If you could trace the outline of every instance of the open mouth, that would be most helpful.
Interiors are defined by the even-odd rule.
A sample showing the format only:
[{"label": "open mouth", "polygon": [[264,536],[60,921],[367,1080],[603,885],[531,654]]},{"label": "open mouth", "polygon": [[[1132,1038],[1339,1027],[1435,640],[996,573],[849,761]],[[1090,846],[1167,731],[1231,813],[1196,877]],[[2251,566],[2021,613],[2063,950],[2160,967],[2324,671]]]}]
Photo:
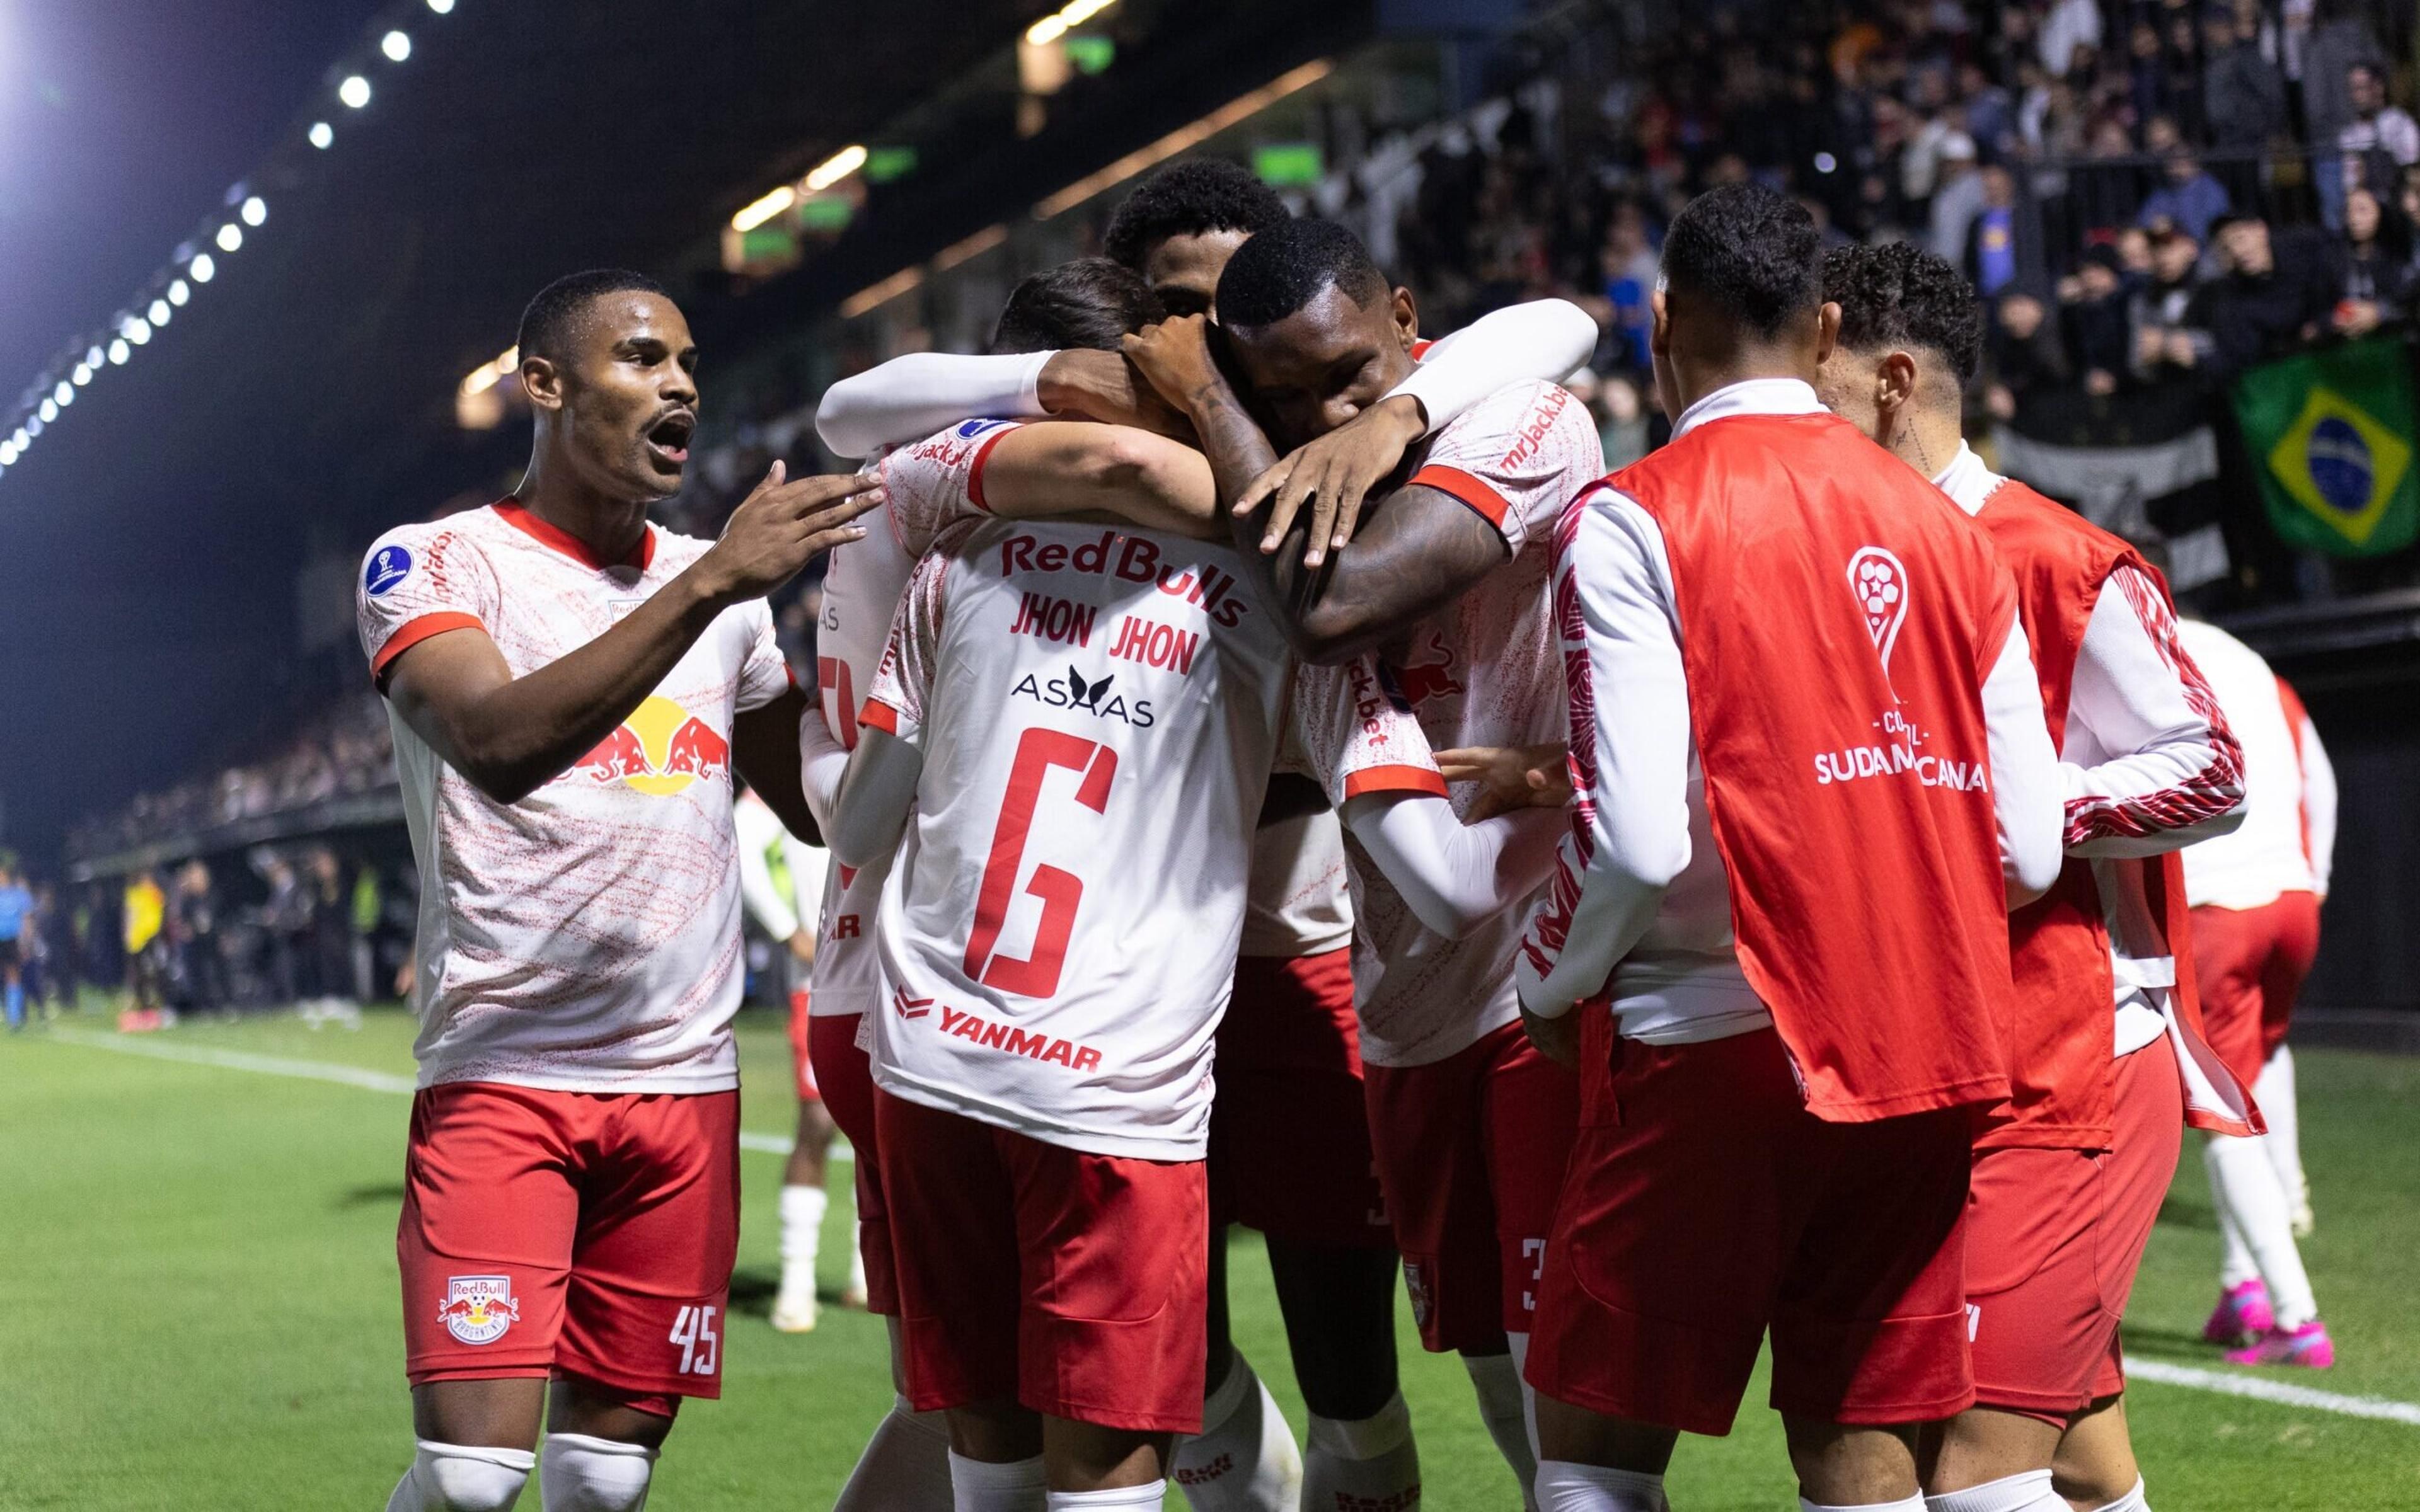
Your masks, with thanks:
[{"label": "open mouth", "polygon": [[645,441],[651,452],[663,460],[676,467],[686,463],[689,454],[689,447],[696,427],[695,415],[685,409],[677,409],[661,416],[645,433]]}]

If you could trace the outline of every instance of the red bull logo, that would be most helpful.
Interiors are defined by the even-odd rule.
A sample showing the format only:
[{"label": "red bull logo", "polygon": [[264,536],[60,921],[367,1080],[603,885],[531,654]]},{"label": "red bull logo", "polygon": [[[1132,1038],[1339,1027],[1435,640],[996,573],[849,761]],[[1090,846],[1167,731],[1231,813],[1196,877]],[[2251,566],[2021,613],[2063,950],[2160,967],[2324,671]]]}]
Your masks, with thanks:
[{"label": "red bull logo", "polygon": [[485,1345],[500,1338],[520,1317],[518,1301],[512,1294],[509,1277],[504,1275],[449,1276],[446,1296],[437,1311],[437,1319],[458,1341],[470,1345]]},{"label": "red bull logo", "polygon": [[732,769],[728,739],[670,698],[650,696],[617,728],[570,769],[569,776],[602,784],[620,782],[640,792],[658,795],[680,793],[696,780],[722,780]]},{"label": "red bull logo", "polygon": [[1416,708],[1431,700],[1465,692],[1465,686],[1453,673],[1456,657],[1440,632],[1430,631],[1420,654],[1436,659],[1390,667],[1398,690],[1404,701]]}]

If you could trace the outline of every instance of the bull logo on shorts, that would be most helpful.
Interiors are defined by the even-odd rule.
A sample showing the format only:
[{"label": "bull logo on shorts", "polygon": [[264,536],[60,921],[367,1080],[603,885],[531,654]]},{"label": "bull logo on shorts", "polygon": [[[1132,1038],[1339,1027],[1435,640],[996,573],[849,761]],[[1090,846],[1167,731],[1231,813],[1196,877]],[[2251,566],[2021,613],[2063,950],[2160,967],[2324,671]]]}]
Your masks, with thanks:
[{"label": "bull logo on shorts", "polygon": [[1434,1306],[1433,1291],[1424,1261],[1405,1256],[1403,1265],[1406,1294],[1417,1328],[1425,1330],[1428,1326]]},{"label": "bull logo on shorts", "polygon": [[519,1320],[519,1305],[507,1275],[449,1276],[446,1296],[436,1316],[457,1341],[473,1346],[489,1344],[503,1336],[513,1322]]}]

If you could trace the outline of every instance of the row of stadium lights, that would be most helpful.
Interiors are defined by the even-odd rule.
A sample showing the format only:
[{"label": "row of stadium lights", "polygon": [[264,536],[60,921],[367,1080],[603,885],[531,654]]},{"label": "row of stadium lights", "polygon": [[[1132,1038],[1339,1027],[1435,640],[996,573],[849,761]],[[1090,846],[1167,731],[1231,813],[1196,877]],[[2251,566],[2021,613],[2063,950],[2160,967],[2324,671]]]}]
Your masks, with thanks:
[{"label": "row of stadium lights", "polygon": [[[197,286],[212,282],[219,269],[209,251],[179,249],[180,270],[155,298],[116,317],[114,333],[106,343],[94,342],[54,381],[56,366],[34,385],[39,397],[12,433],[0,438],[0,474],[15,465],[105,366],[122,366],[191,301]],[[268,218],[268,204],[259,194],[244,194],[240,185],[227,196],[235,215],[219,224],[209,239],[221,255],[233,255],[244,245],[246,228],[259,229]],[[336,85],[336,99],[347,108],[359,111],[369,103],[373,89],[366,75],[358,72],[347,74]],[[411,56],[412,43],[409,33],[394,28],[381,37],[379,50],[390,63],[401,64]],[[314,148],[325,150],[333,146],[335,131],[329,120],[314,120],[305,136]],[[429,10],[441,16],[453,12],[457,0],[424,0]]]}]

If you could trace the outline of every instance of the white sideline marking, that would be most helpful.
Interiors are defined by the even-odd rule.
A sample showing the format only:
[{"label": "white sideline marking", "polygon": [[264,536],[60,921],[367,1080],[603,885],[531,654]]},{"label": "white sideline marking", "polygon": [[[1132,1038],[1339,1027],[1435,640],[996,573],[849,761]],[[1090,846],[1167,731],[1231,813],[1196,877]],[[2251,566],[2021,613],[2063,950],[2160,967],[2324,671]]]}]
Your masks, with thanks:
[{"label": "white sideline marking", "polygon": [[2218,1372],[2129,1356],[2123,1363],[2129,1381],[2138,1379],[2255,1399],[2274,1404],[2328,1412],[2349,1416],[2420,1426],[2420,1406],[2384,1398],[2345,1396],[2268,1379]]},{"label": "white sideline marking", "polygon": [[[321,1081],[391,1094],[411,1095],[417,1087],[412,1077],[334,1063],[162,1041],[156,1039],[98,1032],[68,1026],[54,1026],[47,1032],[51,1040],[85,1047],[223,1069]],[[742,1132],[738,1142],[744,1149],[787,1156],[795,1143],[786,1135]],[[845,1141],[836,1139],[829,1159],[837,1162],[848,1162],[852,1156]]]}]

